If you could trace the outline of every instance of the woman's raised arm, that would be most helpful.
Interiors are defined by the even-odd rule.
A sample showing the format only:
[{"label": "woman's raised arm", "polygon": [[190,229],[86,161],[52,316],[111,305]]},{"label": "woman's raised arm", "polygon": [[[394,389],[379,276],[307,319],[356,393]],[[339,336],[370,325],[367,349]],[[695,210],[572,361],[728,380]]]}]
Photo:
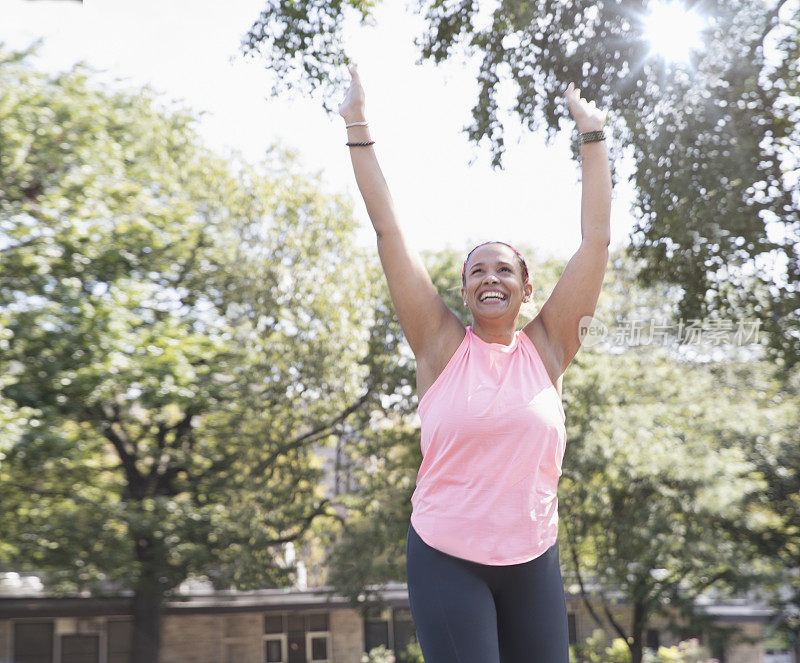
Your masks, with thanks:
[{"label": "woman's raised arm", "polygon": [[[604,139],[581,143],[582,192],[581,197],[581,244],[568,263],[551,294],[536,317],[526,327],[526,332],[533,338],[535,325],[543,325],[557,368],[557,374],[562,374],[578,351],[581,344],[579,329],[582,319],[594,316],[609,257],[611,199],[612,187],[609,158]],[[566,91],[566,102],[580,133],[590,139],[601,137],[606,117],[606,112],[598,109],[594,101],[588,102],[581,98],[579,90],[571,82]]]},{"label": "woman's raised arm", "polygon": [[[374,149],[371,145],[349,146],[356,181],[377,236],[378,251],[396,313],[404,333],[417,359],[437,351],[442,339],[442,334],[463,332],[463,326],[453,312],[449,310],[438,294],[418,254],[408,246],[398,222],[389,190],[378,163]],[[350,66],[351,83],[338,110],[347,125],[354,125],[347,128],[348,143],[372,143],[369,130],[365,123],[365,95],[356,66]]]}]

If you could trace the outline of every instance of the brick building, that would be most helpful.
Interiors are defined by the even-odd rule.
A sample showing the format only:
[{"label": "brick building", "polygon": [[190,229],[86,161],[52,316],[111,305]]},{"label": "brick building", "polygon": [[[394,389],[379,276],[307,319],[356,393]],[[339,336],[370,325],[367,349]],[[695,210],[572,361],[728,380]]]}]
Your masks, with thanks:
[{"label": "brick building", "polygon": [[[342,597],[330,596],[325,589],[271,589],[249,592],[196,591],[192,594],[175,597],[166,604],[162,624],[161,663],[359,663],[363,652],[381,644],[400,651],[415,635],[405,583],[393,583],[382,588],[383,609],[366,609],[366,619]],[[129,660],[131,627],[131,597],[48,597],[40,591],[26,595],[0,596],[0,663],[125,663]],[[741,641],[731,643],[721,658],[721,663],[767,663],[761,644],[763,627],[771,617],[768,609],[742,603],[707,606],[703,609],[714,615],[716,623],[737,626]],[[597,628],[578,596],[567,596],[571,641],[582,642]],[[679,639],[656,625],[647,632],[647,646],[672,645]],[[614,608],[621,622],[629,624],[629,612],[623,604]]]}]

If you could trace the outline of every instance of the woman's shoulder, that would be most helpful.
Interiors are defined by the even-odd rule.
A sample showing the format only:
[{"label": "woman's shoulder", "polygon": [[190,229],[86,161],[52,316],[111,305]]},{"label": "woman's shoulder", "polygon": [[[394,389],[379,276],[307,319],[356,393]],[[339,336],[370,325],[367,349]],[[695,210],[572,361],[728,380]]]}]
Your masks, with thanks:
[{"label": "woman's shoulder", "polygon": [[561,398],[561,374],[559,361],[557,355],[550,342],[541,319],[537,317],[526,325],[521,332],[530,340],[539,356],[556,390]]}]

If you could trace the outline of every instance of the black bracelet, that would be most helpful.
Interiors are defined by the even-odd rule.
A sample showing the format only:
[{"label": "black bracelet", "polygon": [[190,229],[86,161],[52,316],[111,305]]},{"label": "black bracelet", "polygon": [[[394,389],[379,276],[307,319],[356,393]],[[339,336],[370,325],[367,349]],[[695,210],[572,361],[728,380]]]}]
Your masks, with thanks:
[{"label": "black bracelet", "polygon": [[368,146],[373,144],[375,143],[374,139],[369,141],[363,142],[347,142],[346,145],[349,146]]},{"label": "black bracelet", "polygon": [[597,130],[581,133],[579,135],[579,140],[580,144],[595,142],[597,142],[605,140],[605,135],[603,130]]}]

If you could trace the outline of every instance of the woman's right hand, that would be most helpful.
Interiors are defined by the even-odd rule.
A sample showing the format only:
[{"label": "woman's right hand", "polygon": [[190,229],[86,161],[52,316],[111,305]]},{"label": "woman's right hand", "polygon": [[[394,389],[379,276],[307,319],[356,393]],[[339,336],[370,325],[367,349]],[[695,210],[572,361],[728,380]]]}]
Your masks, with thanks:
[{"label": "woman's right hand", "polygon": [[348,67],[351,76],[351,82],[344,99],[338,108],[339,114],[348,122],[363,121],[365,118],[365,96],[356,65],[352,65]]}]

